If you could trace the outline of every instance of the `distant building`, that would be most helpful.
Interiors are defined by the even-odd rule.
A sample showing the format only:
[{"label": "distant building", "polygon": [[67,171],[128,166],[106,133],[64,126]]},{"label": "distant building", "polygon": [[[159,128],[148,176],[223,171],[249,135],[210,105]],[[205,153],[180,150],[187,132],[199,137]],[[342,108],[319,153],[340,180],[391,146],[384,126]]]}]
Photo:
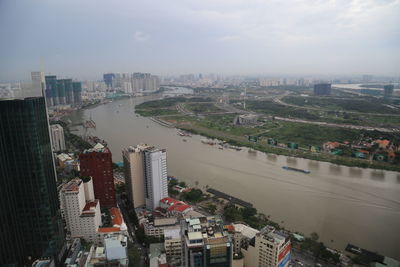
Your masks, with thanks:
[{"label": "distant building", "polygon": [[113,73],[106,73],[108,74],[103,74],[103,79],[106,85],[109,89],[113,87],[113,82],[115,78],[115,74]]},{"label": "distant building", "polygon": [[43,95],[43,91],[45,90],[46,86],[45,77],[43,72],[31,72],[32,86],[32,92],[36,93],[35,94],[31,96],[39,96]]},{"label": "distant building", "polygon": [[64,132],[62,126],[58,124],[55,124],[50,126],[51,139],[52,143],[53,150],[54,152],[58,152],[66,150],[65,140],[64,136]]},{"label": "distant building", "polygon": [[57,79],[58,78],[54,75],[47,75],[46,77],[45,75],[45,80],[46,88],[45,92],[46,96],[47,104],[51,106],[60,104],[59,103],[58,94]]},{"label": "distant building", "polygon": [[44,97],[31,97],[29,98],[0,100],[0,211],[0,224],[2,228],[0,240],[0,266],[20,266],[31,265],[31,260],[43,257],[48,257],[59,260],[64,243],[64,237],[62,221],[59,212],[59,203],[57,195],[56,176],[51,145],[45,101]]},{"label": "distant building", "polygon": [[244,254],[244,265],[247,267],[256,267],[260,266],[271,267],[284,267],[289,266],[291,253],[291,244],[289,235],[279,231],[275,230],[275,228],[271,226],[266,226],[258,233],[255,236],[250,242],[247,249],[242,249],[242,253]]},{"label": "distant building", "polygon": [[117,207],[116,198],[116,194],[114,184],[112,157],[111,151],[106,147],[98,143],[94,148],[85,150],[84,152],[79,155],[81,175],[85,176],[89,176],[93,177],[94,191],[95,197],[100,200],[101,207]]},{"label": "distant building", "polygon": [[254,114],[245,114],[243,115],[239,115],[235,116],[233,123],[235,125],[252,125],[257,124],[258,116]]},{"label": "distant building", "polygon": [[314,85],[314,95],[319,96],[327,95],[331,95],[331,84],[327,83],[319,83]]},{"label": "distant building", "polygon": [[135,147],[131,146],[123,150],[123,156],[128,196],[133,202],[135,208],[145,205],[148,209],[154,209],[160,206],[160,200],[168,196],[167,168],[166,157],[166,149],[159,149],[145,145],[139,145]]},{"label": "distant building", "polygon": [[367,75],[363,75],[362,80],[363,83],[370,83],[372,81],[373,77],[373,75],[371,75],[365,74]]},{"label": "distant building", "polygon": [[187,267],[198,266],[208,267],[209,266],[214,266],[217,262],[219,267],[231,267],[233,259],[232,243],[228,233],[224,231],[223,220],[218,216],[208,216],[210,217],[205,217],[186,219],[181,221],[181,232],[183,245],[182,256],[183,266]]},{"label": "distant building", "polygon": [[393,96],[394,89],[394,85],[384,85],[384,97],[387,98],[388,98]]},{"label": "distant building", "polygon": [[80,82],[74,82],[72,83],[73,91],[73,102],[75,105],[79,105],[82,104],[82,83]]},{"label": "distant building", "polygon": [[97,230],[102,225],[100,208],[100,204],[98,200],[94,198],[92,178],[85,182],[79,178],[75,178],[63,186],[61,193],[61,203],[62,211],[66,223],[67,229],[72,237],[79,237],[84,239],[88,242],[97,242]]}]

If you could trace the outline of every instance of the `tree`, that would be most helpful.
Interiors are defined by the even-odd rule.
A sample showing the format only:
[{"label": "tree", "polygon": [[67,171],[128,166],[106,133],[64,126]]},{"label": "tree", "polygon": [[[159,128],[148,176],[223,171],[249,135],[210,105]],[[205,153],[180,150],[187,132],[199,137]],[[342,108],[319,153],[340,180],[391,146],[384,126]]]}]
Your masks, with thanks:
[{"label": "tree", "polygon": [[253,216],[257,214],[257,210],[255,208],[251,207],[246,207],[242,209],[242,214],[243,218],[248,218]]},{"label": "tree", "polygon": [[211,214],[215,214],[216,209],[217,209],[216,205],[210,203],[209,205],[208,203],[208,210],[209,210]]},{"label": "tree", "polygon": [[310,235],[311,239],[316,242],[319,238],[319,236],[316,232],[312,232]]}]

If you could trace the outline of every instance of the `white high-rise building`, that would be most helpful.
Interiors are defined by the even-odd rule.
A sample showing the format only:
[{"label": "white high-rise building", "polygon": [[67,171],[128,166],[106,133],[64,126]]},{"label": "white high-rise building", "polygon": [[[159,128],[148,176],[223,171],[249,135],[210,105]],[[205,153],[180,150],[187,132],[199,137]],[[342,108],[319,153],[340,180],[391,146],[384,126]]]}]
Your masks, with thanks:
[{"label": "white high-rise building", "polygon": [[55,124],[50,126],[51,137],[52,147],[54,152],[57,152],[66,150],[65,140],[64,136],[64,132],[62,126],[58,124]]},{"label": "white high-rise building", "polygon": [[31,87],[31,91],[25,90],[24,95],[24,97],[38,96],[42,96],[46,85],[45,81],[45,77],[44,72],[31,72],[31,76],[32,82]]},{"label": "white high-rise building", "polygon": [[79,237],[84,239],[89,242],[97,242],[97,230],[102,223],[101,218],[100,205],[99,200],[93,198],[94,196],[92,179],[84,181],[76,177],[62,187],[60,194],[62,214],[66,222],[67,229],[71,236],[72,237]]},{"label": "white high-rise building", "polygon": [[124,161],[126,182],[128,190],[128,196],[133,203],[135,208],[145,205],[150,209],[156,209],[160,204],[160,200],[168,196],[167,168],[166,159],[166,149],[159,149],[145,145],[139,145],[135,147],[129,147],[123,150],[123,157]]},{"label": "white high-rise building", "polygon": [[145,182],[146,206],[151,209],[154,209],[160,205],[160,200],[168,196],[167,168],[166,157],[166,150],[153,148],[153,149],[144,151],[145,159]]}]

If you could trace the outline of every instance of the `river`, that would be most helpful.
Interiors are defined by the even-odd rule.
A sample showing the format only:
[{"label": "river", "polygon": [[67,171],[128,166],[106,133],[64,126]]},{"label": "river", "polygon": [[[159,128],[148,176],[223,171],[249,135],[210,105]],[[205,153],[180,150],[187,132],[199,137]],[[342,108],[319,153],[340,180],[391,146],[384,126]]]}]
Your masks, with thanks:
[{"label": "river", "polygon": [[[73,123],[77,123],[91,116],[98,127],[91,133],[107,141],[112,152],[114,161],[121,161],[122,156],[121,149],[127,146],[145,143],[167,149],[168,173],[193,186],[197,180],[201,189],[207,185],[254,204],[258,211],[271,216],[271,219],[282,224],[285,228],[308,234],[315,231],[319,234],[321,240],[328,246],[344,250],[345,246],[349,243],[396,258],[400,258],[400,174],[396,172],[346,167],[311,160],[260,153],[248,153],[246,148],[241,151],[222,149],[200,143],[201,136],[193,136],[184,142],[175,129],[163,127],[147,118],[135,116],[134,105],[144,101],[143,97],[124,99],[88,109],[76,111],[69,116]],[[310,175],[282,169],[283,165],[312,170]]]}]

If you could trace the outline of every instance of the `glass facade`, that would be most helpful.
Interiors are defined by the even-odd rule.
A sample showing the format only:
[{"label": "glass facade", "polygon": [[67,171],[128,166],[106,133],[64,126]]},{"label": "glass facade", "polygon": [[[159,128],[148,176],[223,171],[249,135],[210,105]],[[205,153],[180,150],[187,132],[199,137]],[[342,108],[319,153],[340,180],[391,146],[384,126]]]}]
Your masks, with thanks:
[{"label": "glass facade", "polygon": [[40,257],[57,257],[63,245],[64,236],[59,211],[59,203],[56,185],[56,177],[52,155],[45,101],[43,97],[7,100],[0,100],[0,226],[0,265],[22,266],[26,263]]}]

